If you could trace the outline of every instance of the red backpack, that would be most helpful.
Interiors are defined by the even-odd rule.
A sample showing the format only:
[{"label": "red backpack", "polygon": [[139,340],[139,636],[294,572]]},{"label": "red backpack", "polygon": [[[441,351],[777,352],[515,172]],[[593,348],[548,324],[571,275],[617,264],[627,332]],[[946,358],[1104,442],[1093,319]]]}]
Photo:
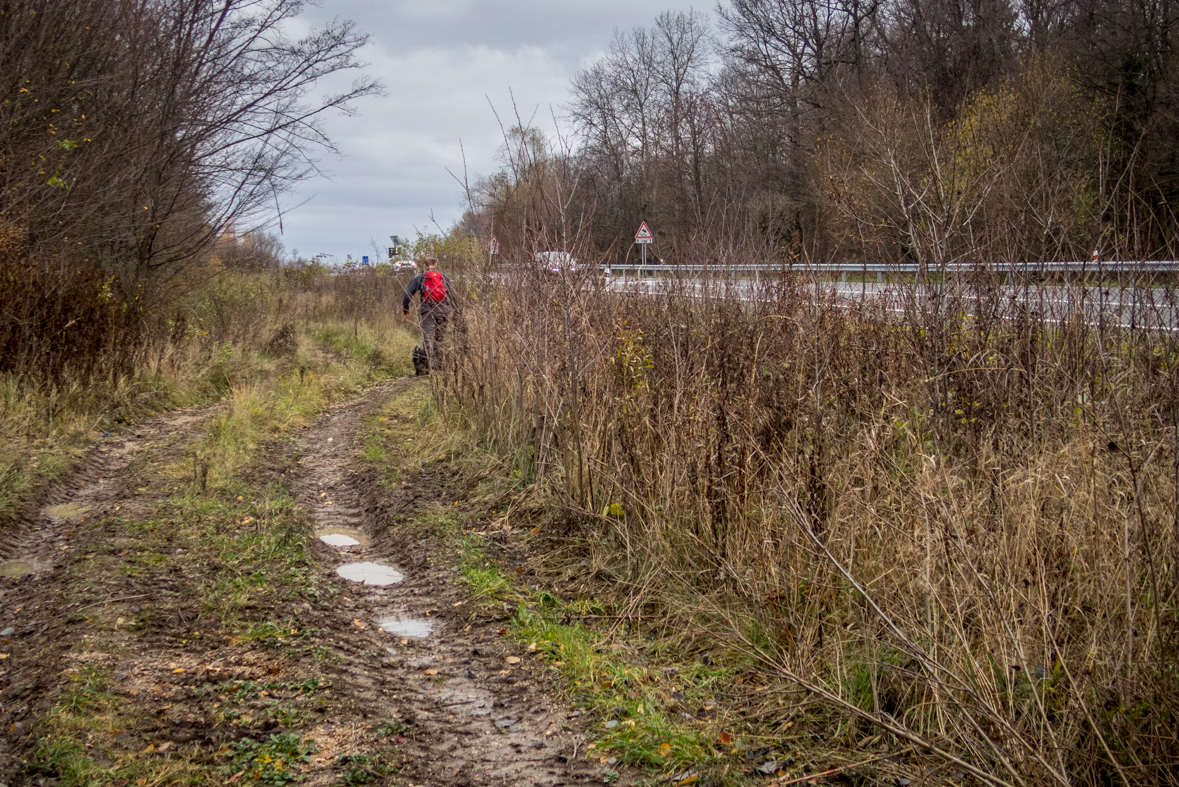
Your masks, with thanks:
[{"label": "red backpack", "polygon": [[423,275],[423,283],[424,287],[423,302],[427,304],[437,304],[441,303],[445,300],[447,295],[445,281],[443,275],[439,272],[435,270],[428,270]]}]

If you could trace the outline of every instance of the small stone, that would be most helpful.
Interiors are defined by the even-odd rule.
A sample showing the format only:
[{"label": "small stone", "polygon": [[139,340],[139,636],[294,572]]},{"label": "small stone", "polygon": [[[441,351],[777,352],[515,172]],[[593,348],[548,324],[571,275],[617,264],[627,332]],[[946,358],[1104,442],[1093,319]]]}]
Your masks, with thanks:
[{"label": "small stone", "polygon": [[605,725],[606,729],[612,729],[618,726],[619,723],[618,720],[612,719],[607,721]]},{"label": "small stone", "polygon": [[516,719],[502,719],[495,722],[495,726],[500,729],[507,729],[516,724]]},{"label": "small stone", "polygon": [[0,637],[9,637],[15,634],[15,628],[11,627],[8,627],[1,631],[0,632]]}]

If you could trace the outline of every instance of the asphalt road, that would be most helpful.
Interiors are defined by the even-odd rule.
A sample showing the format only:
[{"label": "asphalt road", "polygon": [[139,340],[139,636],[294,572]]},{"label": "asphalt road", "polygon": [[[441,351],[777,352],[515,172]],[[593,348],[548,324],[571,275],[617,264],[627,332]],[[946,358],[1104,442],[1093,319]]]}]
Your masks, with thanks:
[{"label": "asphalt road", "polygon": [[[1028,318],[1057,324],[1079,318],[1092,327],[1117,328],[1179,333],[1179,293],[1172,289],[1141,287],[1024,286],[981,287],[884,283],[850,283],[819,281],[801,285],[802,289],[814,292],[816,299],[829,299],[845,309],[861,305],[878,308],[894,314],[933,314],[959,311],[977,317],[988,313],[1009,320]],[[613,277],[604,284],[608,291],[653,295],[681,292],[692,297],[725,296],[754,301],[778,297],[775,283],[746,280],[644,279]]]}]

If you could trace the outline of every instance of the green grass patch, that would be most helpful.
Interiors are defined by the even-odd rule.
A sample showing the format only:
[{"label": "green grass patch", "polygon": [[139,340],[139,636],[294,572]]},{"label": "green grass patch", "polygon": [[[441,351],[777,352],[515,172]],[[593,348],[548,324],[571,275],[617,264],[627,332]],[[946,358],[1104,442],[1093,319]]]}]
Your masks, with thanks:
[{"label": "green grass patch", "polygon": [[127,751],[117,738],[124,729],[137,725],[136,709],[109,692],[110,674],[86,664],[71,676],[69,684],[50,712],[38,725],[36,743],[26,770],[34,779],[42,776],[52,776],[59,787],[102,787],[106,785],[147,784],[200,785],[216,782],[214,769],[177,751],[166,760],[156,754],[154,745],[138,752]]},{"label": "green grass patch", "polygon": [[300,767],[310,761],[314,748],[313,744],[294,733],[271,734],[266,740],[255,740],[248,738],[230,744],[225,748],[231,762],[221,768],[221,773],[228,777],[238,779],[247,784],[254,783],[281,787],[299,780],[301,776]]}]

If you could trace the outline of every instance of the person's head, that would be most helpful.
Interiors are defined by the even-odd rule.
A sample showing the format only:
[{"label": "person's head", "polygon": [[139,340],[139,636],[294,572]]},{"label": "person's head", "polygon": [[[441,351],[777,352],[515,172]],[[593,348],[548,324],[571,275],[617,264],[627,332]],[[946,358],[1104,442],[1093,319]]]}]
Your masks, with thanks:
[{"label": "person's head", "polygon": [[424,268],[428,269],[432,269],[436,268],[436,260],[434,256],[430,254],[423,257],[422,263]]}]

